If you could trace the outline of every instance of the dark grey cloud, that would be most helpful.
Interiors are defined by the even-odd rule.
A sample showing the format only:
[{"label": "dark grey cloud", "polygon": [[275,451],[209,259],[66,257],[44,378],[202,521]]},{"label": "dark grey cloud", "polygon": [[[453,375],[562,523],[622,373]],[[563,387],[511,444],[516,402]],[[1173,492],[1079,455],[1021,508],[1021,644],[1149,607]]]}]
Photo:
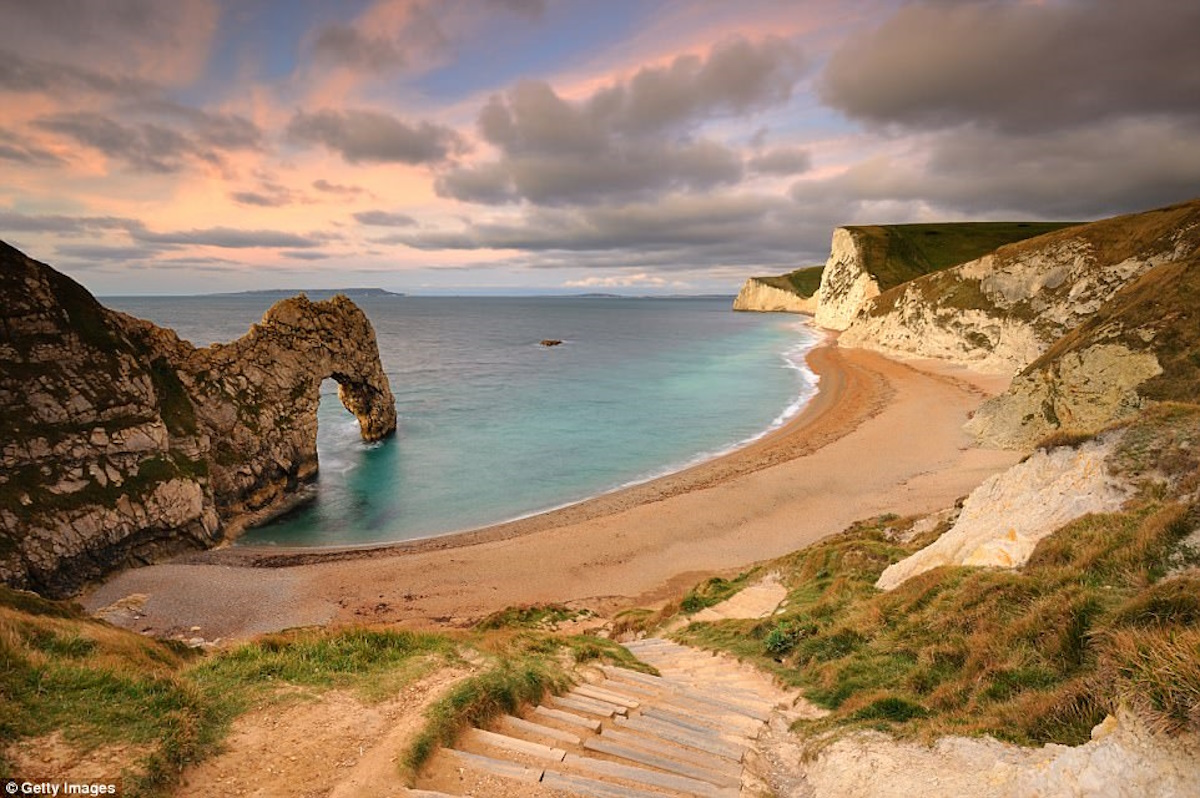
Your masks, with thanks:
[{"label": "dark grey cloud", "polygon": [[[612,205],[531,208],[518,219],[504,221],[472,220],[462,228],[405,232],[378,239],[378,243],[399,244],[426,250],[457,249],[465,250],[512,249],[524,251],[520,264],[538,268],[636,265],[669,269],[707,268],[712,266],[773,267],[793,264],[812,231],[804,220],[796,217],[794,204],[783,197],[726,194],[722,195],[673,195],[646,202]],[[821,230],[822,245],[828,249],[829,229]]]},{"label": "dark grey cloud", "polygon": [[320,241],[315,237],[274,230],[251,230],[222,227],[162,232],[154,232],[140,226],[129,229],[130,236],[137,241],[153,244],[182,245],[195,245],[225,248],[244,248],[271,247],[302,249],[320,246]]},{"label": "dark grey cloud", "polygon": [[202,146],[223,150],[256,150],[262,147],[263,131],[250,120],[240,115],[220,112],[213,112],[162,99],[145,99],[126,107],[128,112],[144,116],[153,117],[181,126],[192,140]]},{"label": "dark grey cloud", "polygon": [[406,66],[407,58],[399,43],[392,38],[367,35],[353,27],[340,24],[330,24],[320,29],[313,42],[312,49],[317,60],[355,69],[373,72],[382,72]]},{"label": "dark grey cloud", "polygon": [[146,81],[121,75],[110,75],[83,67],[32,58],[27,58],[11,50],[0,48],[0,90],[24,93],[45,93],[58,96],[70,93],[88,92],[130,97],[149,95],[158,91],[158,86]]},{"label": "dark grey cloud", "polygon": [[758,153],[747,161],[747,165],[751,171],[764,174],[779,175],[794,175],[806,172],[812,168],[812,160],[811,155],[806,149],[798,147],[779,147]]},{"label": "dark grey cloud", "polygon": [[522,81],[502,96],[492,97],[477,117],[480,136],[500,151],[500,159],[447,171],[435,185],[440,194],[467,201],[494,204],[524,200],[543,206],[633,199],[662,191],[707,190],[739,181],[743,175],[742,157],[730,147],[696,134],[697,127],[713,117],[747,114],[787,100],[803,68],[803,60],[794,46],[774,37],[755,43],[737,37],[714,47],[707,57],[680,56],[666,66],[642,68],[628,80],[598,90],[580,103],[564,99],[545,81]]},{"label": "dark grey cloud", "polygon": [[187,137],[175,130],[153,123],[122,124],[105,115],[92,112],[71,112],[38,119],[34,124],[39,128],[66,136],[80,143],[98,150],[110,157],[124,161],[134,171],[161,173],[177,172],[183,168],[185,157],[194,153],[194,147]]},{"label": "dark grey cloud", "polygon": [[274,181],[263,179],[256,190],[247,190],[232,192],[229,195],[231,199],[240,204],[262,207],[282,207],[302,201],[302,197],[294,191]]},{"label": "dark grey cloud", "polygon": [[134,246],[104,245],[100,244],[90,245],[59,245],[54,248],[61,255],[66,257],[83,259],[89,261],[125,261],[146,260],[154,257],[162,251],[160,247],[150,246]]},{"label": "dark grey cloud", "polygon": [[261,207],[280,207],[291,204],[292,200],[288,196],[276,194],[251,191],[230,192],[229,197],[236,203]]},{"label": "dark grey cloud", "polygon": [[345,196],[356,196],[370,193],[365,189],[353,185],[333,183],[325,179],[319,179],[312,182],[312,187],[318,191],[331,194]]},{"label": "dark grey cloud", "polygon": [[428,0],[408,3],[403,24],[398,30],[383,32],[341,23],[330,23],[319,28],[311,40],[311,52],[317,62],[367,73],[380,74],[397,71],[445,54],[454,49],[461,38],[462,20],[478,20],[481,14],[496,9],[535,20],[545,14],[546,0],[489,0],[485,3],[478,0]]},{"label": "dark grey cloud", "polygon": [[323,260],[333,257],[330,253],[308,250],[303,250],[299,251],[282,251],[280,254],[285,258],[296,260],[312,261]]},{"label": "dark grey cloud", "polygon": [[311,113],[298,111],[288,125],[287,134],[293,142],[305,144],[320,144],[338,153],[349,163],[372,162],[381,163],[433,164],[442,162],[465,150],[465,143],[459,134],[449,127],[428,122],[410,124],[389,114],[368,110],[323,110]]},{"label": "dark grey cloud", "polygon": [[1195,37],[1200,28],[1200,4],[1175,0],[1067,0],[1053,3],[955,2],[925,0],[906,4],[876,28],[847,38],[831,58],[821,80],[823,99],[853,118],[876,124],[930,129],[972,123],[1017,132],[1059,129],[1128,116],[1200,114],[1200,52]]},{"label": "dark grey cloud", "polygon": [[1083,220],[1148,209],[1196,197],[1200,180],[1200,151],[1194,131],[1187,125],[1160,119],[1126,121],[1046,135],[1020,136],[968,127],[929,136],[925,143],[926,157],[914,161],[880,158],[865,161],[830,179],[799,179],[790,190],[799,214],[828,218],[831,224],[914,221],[916,213],[927,216]]},{"label": "dark grey cloud", "polygon": [[51,232],[66,235],[81,235],[109,230],[127,230],[141,225],[139,221],[130,218],[106,216],[73,216],[54,214],[39,215],[0,210],[0,231],[7,233],[12,231],[25,232]]},{"label": "dark grey cloud", "polygon": [[396,227],[407,227],[414,226],[418,223],[413,217],[406,214],[389,212],[378,210],[370,210],[353,214],[354,219],[362,225]]},{"label": "dark grey cloud", "polygon": [[55,166],[64,164],[63,159],[48,150],[9,130],[0,127],[0,159],[31,166]]},{"label": "dark grey cloud", "polygon": [[132,171],[158,173],[179,172],[194,160],[220,166],[223,151],[257,147],[258,132],[256,127],[240,117],[209,114],[203,111],[176,106],[170,113],[184,119],[193,129],[156,122],[138,121],[127,122],[118,121],[111,116],[95,112],[68,112],[40,118],[32,123],[35,127],[70,138],[79,143],[98,150],[108,157],[123,161]]}]

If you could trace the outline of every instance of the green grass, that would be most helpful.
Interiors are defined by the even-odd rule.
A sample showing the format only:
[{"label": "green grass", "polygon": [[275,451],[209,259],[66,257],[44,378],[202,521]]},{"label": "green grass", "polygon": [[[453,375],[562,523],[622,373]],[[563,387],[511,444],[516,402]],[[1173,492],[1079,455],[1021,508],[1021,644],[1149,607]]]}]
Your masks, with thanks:
[{"label": "green grass", "polygon": [[[334,687],[354,690],[366,700],[381,700],[440,664],[458,661],[456,641],[442,635],[371,629],[301,630],[267,636],[235,648],[204,654],[180,645],[142,637],[88,617],[76,606],[0,587],[0,751],[22,739],[61,731],[68,744],[85,753],[103,745],[133,744],[149,751],[121,776],[127,796],[166,795],[185,767],[215,753],[235,716],[291,686],[315,692]],[[16,776],[11,763],[0,754],[0,778]]]},{"label": "green grass", "polygon": [[523,704],[540,702],[548,693],[564,691],[570,682],[567,672],[551,659],[535,656],[527,656],[514,659],[505,659],[482,673],[465,679],[452,688],[449,693],[433,704],[428,711],[426,724],[403,755],[404,765],[414,774],[439,747],[451,745],[465,728],[482,726],[499,715],[515,712]]},{"label": "green grass", "polygon": [[476,624],[476,629],[482,631],[510,628],[539,628],[556,629],[559,624],[588,617],[592,614],[585,610],[573,610],[561,604],[536,604],[510,607],[491,614]]},{"label": "green grass", "polygon": [[730,581],[719,577],[713,577],[698,585],[688,592],[681,601],[680,608],[684,614],[693,614],[726,600],[742,590],[751,578],[758,573],[760,569],[752,569],[740,574]]},{"label": "green grass", "polygon": [[1167,576],[1185,538],[1200,520],[1200,504],[1177,490],[1148,495],[1125,512],[1085,516],[1044,539],[1021,571],[946,566],[914,577],[890,593],[872,587],[883,568],[930,542],[940,529],[906,545],[895,541],[912,520],[884,517],[855,525],[846,532],[766,566],[781,571],[790,589],[785,611],[769,619],[694,623],[674,635],[682,642],[730,652],[772,672],[832,713],[824,720],[800,722],[812,732],[873,728],[930,739],[943,734],[986,734],[1022,744],[1083,743],[1096,723],[1122,703],[1139,708],[1160,729],[1200,728],[1200,577]]},{"label": "green grass", "polygon": [[798,269],[781,275],[756,277],[757,281],[788,292],[794,293],[803,298],[809,298],[816,294],[819,288],[821,276],[824,266],[820,265]]},{"label": "green grass", "polygon": [[889,289],[926,274],[941,270],[973,260],[1006,245],[1056,231],[1077,224],[1073,222],[971,222],[955,223],[855,226],[850,227],[863,254],[863,261],[883,292]]}]

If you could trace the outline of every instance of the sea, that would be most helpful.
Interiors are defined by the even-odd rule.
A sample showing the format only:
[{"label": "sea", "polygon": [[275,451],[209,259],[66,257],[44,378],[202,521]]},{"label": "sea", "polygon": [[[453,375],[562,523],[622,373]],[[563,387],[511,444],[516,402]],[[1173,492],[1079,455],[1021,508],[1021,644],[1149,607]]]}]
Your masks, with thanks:
[{"label": "sea", "polygon": [[[313,502],[241,536],[238,545],[334,546],[403,541],[476,528],[560,507],[685,468],[755,440],[796,414],[815,392],[816,379],[804,359],[819,337],[796,316],[731,312],[731,298],[455,297],[383,295],[355,298],[374,325],[381,356],[397,405],[399,429],[394,437],[373,444],[360,441],[357,420],[340,405],[333,380],[323,382],[318,417],[319,474]],[[197,346],[233,340],[246,332],[277,297],[250,294],[194,297],[107,297],[105,304],[170,328]],[[541,346],[543,339],[562,340],[558,347]]]}]

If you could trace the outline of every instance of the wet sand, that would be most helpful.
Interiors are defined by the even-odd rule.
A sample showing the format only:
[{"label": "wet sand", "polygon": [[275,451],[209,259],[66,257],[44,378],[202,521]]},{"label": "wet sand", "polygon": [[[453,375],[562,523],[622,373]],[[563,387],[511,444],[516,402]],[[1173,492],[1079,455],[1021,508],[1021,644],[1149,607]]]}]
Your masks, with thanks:
[{"label": "wet sand", "polygon": [[784,427],[742,449],[686,470],[555,511],[475,531],[394,545],[347,549],[222,548],[119,574],[81,598],[92,612],[126,598],[128,607],[105,616],[135,631],[226,639],[296,626],[361,622],[402,622],[415,627],[467,625],[485,614],[512,605],[551,601],[568,602],[607,612],[621,607],[652,604],[677,595],[707,575],[733,573],[839,532],[855,520],[886,512],[909,514],[946,508],[988,476],[1018,460],[1016,453],[974,449],[960,427],[974,408],[1008,382],[925,363],[903,363],[861,350],[840,349],[834,341],[811,351],[808,365],[821,377],[817,394],[801,413]]}]

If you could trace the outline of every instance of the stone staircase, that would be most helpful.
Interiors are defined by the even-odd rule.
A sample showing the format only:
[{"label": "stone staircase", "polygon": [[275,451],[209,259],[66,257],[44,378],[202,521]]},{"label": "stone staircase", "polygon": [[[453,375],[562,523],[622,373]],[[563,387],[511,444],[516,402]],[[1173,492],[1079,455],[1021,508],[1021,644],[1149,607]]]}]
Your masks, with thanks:
[{"label": "stone staircase", "polygon": [[490,730],[472,729],[462,736],[454,749],[444,749],[435,755],[413,796],[488,796],[493,798],[571,796],[599,798],[662,798],[666,796],[734,797],[741,795],[744,755],[766,725],[781,695],[767,677],[750,667],[662,639],[647,639],[626,644],[631,653],[659,669],[661,677],[607,665],[588,670],[587,682],[528,711],[524,717],[504,716]]}]

